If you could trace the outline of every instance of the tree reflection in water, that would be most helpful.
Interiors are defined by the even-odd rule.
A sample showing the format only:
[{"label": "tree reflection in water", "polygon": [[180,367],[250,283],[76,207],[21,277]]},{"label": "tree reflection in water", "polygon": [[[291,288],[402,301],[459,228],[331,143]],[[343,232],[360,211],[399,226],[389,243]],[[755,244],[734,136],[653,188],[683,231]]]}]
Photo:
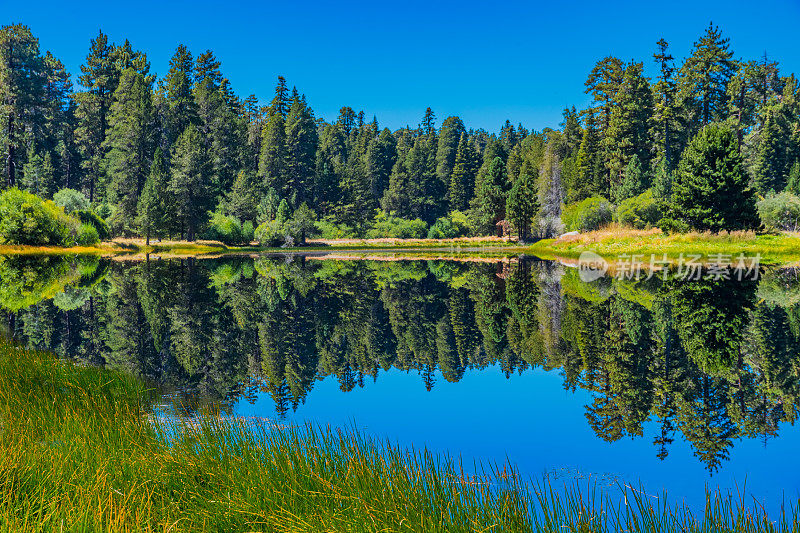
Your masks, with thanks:
[{"label": "tree reflection in water", "polygon": [[643,423],[654,418],[659,426],[654,441],[657,456],[664,460],[677,435],[690,443],[697,458],[713,472],[727,459],[736,438],[775,438],[781,422],[795,422],[800,370],[800,284],[794,270],[767,270],[759,281],[654,279],[634,282],[603,278],[591,283],[580,282],[576,271],[551,262],[526,259],[494,264],[447,261],[350,261],[296,256],[288,257],[119,261],[71,257],[0,257],[0,304],[6,312],[0,328],[24,343],[70,357],[131,372],[177,394],[184,409],[209,401],[228,407],[242,397],[254,402],[259,393],[268,392],[280,417],[304,403],[316,381],[334,375],[342,391],[350,391],[391,368],[418,371],[427,390],[436,387],[437,377],[457,383],[468,370],[498,365],[507,376],[535,367],[561,371],[565,390],[585,389],[592,396],[584,415],[598,437],[611,442],[626,436],[643,437]]}]

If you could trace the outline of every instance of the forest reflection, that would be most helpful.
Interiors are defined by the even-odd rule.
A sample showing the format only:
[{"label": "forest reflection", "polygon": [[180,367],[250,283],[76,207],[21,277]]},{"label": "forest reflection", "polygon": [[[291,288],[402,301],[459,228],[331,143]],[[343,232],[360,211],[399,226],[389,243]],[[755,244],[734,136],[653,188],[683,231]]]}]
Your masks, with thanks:
[{"label": "forest reflection", "polygon": [[316,381],[333,375],[344,392],[363,386],[390,368],[418,372],[425,389],[435,388],[437,378],[457,383],[467,371],[498,365],[507,376],[536,367],[560,372],[565,390],[588,390],[591,400],[585,407],[586,420],[599,438],[612,442],[625,437],[642,437],[645,422],[653,419],[659,428],[653,442],[657,456],[664,460],[675,437],[688,441],[697,457],[713,473],[727,458],[737,438],[769,439],[777,436],[781,422],[794,423],[800,390],[800,283],[795,269],[765,270],[759,280],[682,279],[626,281],[606,278],[583,284],[576,270],[552,262],[524,259],[493,263],[444,261],[346,261],[303,256],[129,261],[73,257],[12,257],[0,257],[0,305],[4,310],[0,328],[23,343],[77,359],[131,372],[176,393],[187,410],[205,401],[227,405],[268,392],[280,417],[305,402]]}]

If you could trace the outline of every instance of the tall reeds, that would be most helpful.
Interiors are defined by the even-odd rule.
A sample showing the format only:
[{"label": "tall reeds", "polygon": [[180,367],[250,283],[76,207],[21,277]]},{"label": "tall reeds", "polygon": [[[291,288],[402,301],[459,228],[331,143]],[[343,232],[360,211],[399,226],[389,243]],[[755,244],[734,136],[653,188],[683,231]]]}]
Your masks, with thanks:
[{"label": "tall reeds", "polygon": [[189,419],[166,415],[152,406],[155,399],[139,382],[121,374],[55,360],[50,354],[28,350],[0,341],[0,531],[411,531],[428,532],[489,531],[796,531],[794,508],[773,524],[761,510],[728,494],[710,493],[705,516],[695,517],[681,506],[669,506],[664,497],[655,499],[627,486],[609,491],[592,484],[560,486],[545,480],[533,484],[523,481],[511,465],[465,469],[455,460],[372,440],[352,431],[310,427],[284,427],[265,421],[220,417],[210,411]]}]

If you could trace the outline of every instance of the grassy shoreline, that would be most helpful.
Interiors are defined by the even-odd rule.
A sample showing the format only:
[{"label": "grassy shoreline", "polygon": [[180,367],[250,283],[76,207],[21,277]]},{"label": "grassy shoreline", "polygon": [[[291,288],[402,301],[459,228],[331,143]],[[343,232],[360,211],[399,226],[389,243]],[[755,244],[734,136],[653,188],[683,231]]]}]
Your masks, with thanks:
[{"label": "grassy shoreline", "polygon": [[56,360],[51,354],[23,349],[0,340],[0,531],[417,531],[421,532],[446,531],[791,531],[795,516],[782,516],[773,524],[754,503],[747,505],[729,494],[709,493],[706,513],[696,518],[683,507],[666,505],[664,497],[653,499],[623,485],[614,498],[592,486],[558,488],[544,482],[531,485],[521,481],[512,468],[489,468],[480,476],[466,475],[455,460],[373,441],[353,433],[309,428],[284,428],[268,422],[220,418],[209,412],[188,420],[153,415],[150,408],[157,399],[137,380],[119,373]]},{"label": "grassy shoreline", "polygon": [[552,239],[546,239],[530,244],[520,244],[513,240],[496,238],[425,239],[371,239],[314,240],[302,247],[272,248],[255,245],[245,246],[227,246],[217,241],[167,241],[146,245],[142,239],[119,239],[92,247],[0,246],[0,255],[65,255],[88,254],[111,256],[135,255],[188,256],[235,254],[248,253],[387,252],[466,254],[506,257],[518,255],[534,255],[544,259],[576,259],[585,251],[592,251],[611,261],[620,255],[667,256],[673,260],[680,255],[699,255],[706,259],[710,256],[720,254],[734,256],[760,254],[762,264],[786,264],[800,262],[800,233],[758,234],[751,232],[693,233],[666,235],[657,230],[634,230],[625,228],[611,227],[602,230]]},{"label": "grassy shoreline", "polygon": [[667,235],[657,230],[634,230],[623,228],[612,227],[607,229],[576,235],[540,241],[526,248],[529,252],[544,257],[575,259],[586,251],[593,251],[611,262],[621,256],[641,255],[649,258],[652,254],[659,258],[666,254],[669,259],[675,260],[681,255],[700,255],[700,262],[712,260],[720,254],[727,256],[734,260],[740,254],[750,257],[760,254],[762,264],[788,264],[800,261],[800,234],[785,232],[778,234],[757,234],[753,232],[690,233]]}]

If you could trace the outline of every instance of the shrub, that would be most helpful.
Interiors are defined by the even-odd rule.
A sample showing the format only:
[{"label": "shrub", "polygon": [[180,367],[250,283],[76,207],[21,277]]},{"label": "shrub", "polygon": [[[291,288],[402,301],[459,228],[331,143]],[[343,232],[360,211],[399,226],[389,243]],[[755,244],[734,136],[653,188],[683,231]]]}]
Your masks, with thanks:
[{"label": "shrub", "polygon": [[205,233],[205,237],[211,240],[217,240],[222,242],[227,245],[241,244],[244,241],[243,236],[242,226],[240,221],[234,217],[227,216],[218,212],[214,212],[211,217],[208,229]]},{"label": "shrub", "polygon": [[776,195],[771,195],[764,199],[757,202],[756,207],[760,218],[765,227],[772,229],[794,231],[800,230],[800,198],[789,192],[783,192]]},{"label": "shrub", "polygon": [[662,213],[658,201],[654,198],[652,189],[648,189],[642,194],[623,200],[616,209],[615,218],[619,224],[639,229],[649,228],[657,225],[659,221],[662,217]]},{"label": "shrub", "polygon": [[263,246],[274,247],[283,245],[286,240],[286,234],[284,230],[284,226],[285,225],[276,220],[261,223],[256,229],[254,236],[256,241],[257,241]]},{"label": "shrub", "polygon": [[748,184],[748,178],[744,170],[743,157],[740,153],[737,138],[731,129],[722,124],[710,124],[699,131],[684,150],[674,177],[669,215],[696,230],[711,231],[753,229],[759,223],[755,205],[755,197]]},{"label": "shrub", "polygon": [[84,223],[79,226],[76,238],[76,244],[83,246],[89,246],[98,243],[100,239],[98,232],[94,225],[88,223]]},{"label": "shrub", "polygon": [[98,234],[100,240],[107,240],[110,236],[110,230],[108,224],[98,215],[90,209],[81,209],[72,213],[73,216],[78,218],[82,223],[90,224],[94,226]]},{"label": "shrub", "polygon": [[563,209],[561,218],[565,226],[568,231],[589,231],[596,230],[611,222],[613,218],[611,204],[605,198],[599,197],[590,197],[576,203],[568,205]]},{"label": "shrub", "polygon": [[66,246],[74,245],[79,225],[78,220],[65,214],[64,210],[51,201],[44,200],[28,192],[14,188],[10,188],[0,193],[0,242],[8,244]]},{"label": "shrub", "polygon": [[353,238],[357,236],[353,228],[343,223],[337,223],[330,217],[325,217],[325,218],[314,223],[321,239],[340,239]]},{"label": "shrub", "polygon": [[285,231],[288,237],[293,241],[289,243],[287,238],[286,244],[297,244],[304,245],[307,238],[310,238],[319,233],[315,225],[316,219],[316,214],[304,201],[285,222]]},{"label": "shrub", "polygon": [[433,239],[443,239],[461,237],[468,235],[471,230],[469,221],[466,215],[459,211],[453,211],[448,216],[439,218],[430,228],[426,237]]},{"label": "shrub", "polygon": [[443,239],[458,237],[458,231],[452,220],[448,217],[441,217],[431,226],[426,237],[432,239]]},{"label": "shrub", "polygon": [[389,214],[382,210],[378,209],[371,228],[367,232],[367,238],[424,238],[427,232],[428,228],[427,224],[420,219],[408,220]]},{"label": "shrub", "polygon": [[90,202],[83,193],[69,188],[64,188],[55,193],[53,197],[53,202],[57,205],[64,208],[64,210],[67,214],[71,214],[76,211],[86,210],[90,209]]},{"label": "shrub", "polygon": [[254,231],[255,233],[253,222],[248,220],[243,223],[241,227],[242,239],[242,244],[250,244],[254,239]]},{"label": "shrub", "polygon": [[665,234],[685,233],[691,230],[688,224],[680,220],[677,220],[671,217],[664,217],[656,224]]},{"label": "shrub", "polygon": [[287,219],[279,215],[275,220],[265,222],[259,225],[255,232],[255,239],[263,246],[275,247],[280,246],[292,246],[305,244],[305,239],[316,235],[319,231],[316,224],[314,212],[304,203]]}]

